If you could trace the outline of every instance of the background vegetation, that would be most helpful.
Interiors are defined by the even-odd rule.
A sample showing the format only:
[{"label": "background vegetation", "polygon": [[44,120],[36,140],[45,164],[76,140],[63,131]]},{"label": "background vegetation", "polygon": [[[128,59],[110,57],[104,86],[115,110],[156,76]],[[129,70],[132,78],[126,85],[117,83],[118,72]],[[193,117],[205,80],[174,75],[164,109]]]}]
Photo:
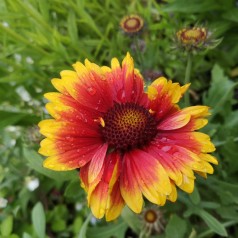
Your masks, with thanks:
[{"label": "background vegetation", "polygon": [[[86,204],[85,195],[79,185],[77,171],[57,173],[42,168],[42,158],[37,152],[41,138],[36,124],[43,118],[48,117],[44,107],[43,93],[54,90],[49,79],[59,76],[59,72],[64,69],[71,69],[71,65],[77,60],[82,61],[86,58],[101,65],[108,65],[112,57],[123,58],[128,50],[133,55],[136,65],[142,72],[146,80],[152,80],[157,75],[163,75],[183,84],[186,64],[186,53],[174,48],[176,31],[185,26],[201,25],[214,32],[214,37],[223,39],[221,43],[214,49],[199,53],[193,56],[190,100],[192,104],[204,104],[211,107],[212,114],[209,125],[204,129],[211,137],[217,148],[215,154],[220,162],[215,168],[215,173],[206,180],[198,177],[195,191],[190,195],[181,192],[176,203],[168,203],[161,209],[166,230],[159,234],[150,237],[179,238],[238,237],[238,155],[237,151],[238,141],[238,93],[237,89],[238,81],[238,3],[234,0],[194,0],[164,1],[146,0],[142,1],[110,0],[0,0],[0,7],[0,212],[0,237],[6,238],[83,237],[93,238],[126,237],[137,237],[143,222],[143,217],[137,217],[125,209],[120,219],[110,223],[92,218]],[[138,36],[145,48],[140,50],[141,60],[135,48],[133,38],[123,33],[119,26],[120,19],[127,14],[139,14],[146,22],[145,30]]]}]

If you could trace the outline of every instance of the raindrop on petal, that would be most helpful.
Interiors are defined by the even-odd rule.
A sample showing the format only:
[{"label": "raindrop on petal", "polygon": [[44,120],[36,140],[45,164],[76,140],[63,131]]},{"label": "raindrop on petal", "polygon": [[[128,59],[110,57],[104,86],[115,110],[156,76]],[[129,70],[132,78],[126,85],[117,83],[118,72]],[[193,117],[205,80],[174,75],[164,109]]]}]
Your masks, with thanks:
[{"label": "raindrop on petal", "polygon": [[125,91],[122,89],[120,89],[117,94],[117,97],[120,101],[124,101],[125,99]]},{"label": "raindrop on petal", "polygon": [[74,140],[73,137],[69,136],[67,136],[65,137],[67,141],[71,141],[70,142]]},{"label": "raindrop on petal", "polygon": [[87,90],[87,92],[91,95],[95,95],[96,93],[96,89],[92,87],[88,87]]}]

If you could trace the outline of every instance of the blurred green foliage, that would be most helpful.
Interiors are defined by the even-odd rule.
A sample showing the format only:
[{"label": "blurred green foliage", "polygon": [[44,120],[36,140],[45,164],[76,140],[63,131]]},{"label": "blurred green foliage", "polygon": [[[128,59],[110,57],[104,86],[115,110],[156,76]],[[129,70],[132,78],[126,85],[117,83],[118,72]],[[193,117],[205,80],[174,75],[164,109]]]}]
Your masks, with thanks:
[{"label": "blurred green foliage", "polygon": [[[219,160],[219,166],[215,167],[215,173],[206,180],[197,178],[197,189],[190,195],[180,193],[178,201],[174,204],[169,203],[161,208],[166,224],[165,230],[162,234],[151,237],[172,238],[200,238],[225,237],[234,238],[238,237],[238,164],[237,160],[238,126],[238,92],[237,88],[238,82],[238,3],[234,0],[185,0],[161,1],[149,0],[145,1],[107,0],[1,0],[0,5],[0,162],[0,237],[7,238],[82,237],[97,238],[109,238],[138,237],[142,220],[129,211],[124,210],[121,218],[114,222],[108,223],[96,220],[91,216],[87,207],[85,195],[80,187],[77,172],[56,173],[43,168],[41,164],[43,159],[37,152],[41,138],[36,125],[43,118],[48,117],[44,109],[43,93],[53,90],[49,79],[58,76],[62,69],[71,69],[71,65],[77,60],[82,61],[86,58],[101,65],[108,65],[112,57],[122,58],[128,50],[134,57],[136,66],[140,69],[146,80],[150,80],[154,74],[162,74],[183,84],[186,61],[185,53],[174,49],[176,31],[183,27],[197,25],[205,26],[218,38],[223,38],[222,42],[215,49],[194,55],[192,69],[191,104],[204,104],[211,107],[212,114],[209,125],[203,130],[211,136],[217,148],[215,154]],[[147,22],[144,31],[136,37],[145,45],[145,49],[140,52],[135,51],[134,38],[123,34],[119,27],[120,20],[123,16],[134,13],[139,14]]]}]

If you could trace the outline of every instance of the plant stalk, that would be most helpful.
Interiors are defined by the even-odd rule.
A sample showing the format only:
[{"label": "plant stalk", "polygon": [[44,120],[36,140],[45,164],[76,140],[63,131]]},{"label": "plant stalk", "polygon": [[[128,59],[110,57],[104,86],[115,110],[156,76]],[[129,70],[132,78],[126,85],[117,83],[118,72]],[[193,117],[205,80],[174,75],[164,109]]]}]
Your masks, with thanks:
[{"label": "plant stalk", "polygon": [[139,39],[137,35],[135,35],[134,38],[134,42],[136,50],[135,49],[138,60],[138,62],[140,66],[141,71],[145,70],[144,69],[143,64],[143,57],[140,47],[139,43]]},{"label": "plant stalk", "polygon": [[[185,73],[185,77],[184,84],[186,84],[190,83],[191,72],[192,66],[192,53],[188,52],[187,59],[187,64]],[[186,94],[185,92],[184,98],[185,102],[185,106],[189,106],[190,104],[189,96],[189,92],[187,92]]]}]

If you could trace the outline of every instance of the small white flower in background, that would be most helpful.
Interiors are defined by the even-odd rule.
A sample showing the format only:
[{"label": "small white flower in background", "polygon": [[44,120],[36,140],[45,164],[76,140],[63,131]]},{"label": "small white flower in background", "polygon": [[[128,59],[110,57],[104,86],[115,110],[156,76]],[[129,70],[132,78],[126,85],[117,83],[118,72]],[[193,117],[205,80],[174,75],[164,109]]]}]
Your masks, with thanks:
[{"label": "small white flower in background", "polygon": [[17,131],[17,127],[15,126],[10,126],[6,127],[6,130],[9,132],[16,132]]},{"label": "small white flower in background", "polygon": [[2,22],[2,25],[5,27],[9,27],[9,26],[8,22],[4,22],[6,21]]},{"label": "small white flower in background", "polygon": [[33,64],[34,62],[34,61],[31,57],[27,56],[29,57],[26,57],[26,62],[29,64]]},{"label": "small white flower in background", "polygon": [[11,147],[15,146],[16,142],[16,140],[15,139],[11,139],[9,143],[9,144]]},{"label": "small white flower in background", "polygon": [[20,97],[21,97],[23,101],[27,102],[31,101],[31,97],[27,90],[22,86],[20,86],[16,88],[16,91]]},{"label": "small white flower in background", "polygon": [[99,219],[95,218],[97,217],[92,216],[90,220],[90,222],[92,225],[96,225],[97,222],[98,224]]},{"label": "small white flower in background", "polygon": [[0,197],[0,208],[5,208],[7,206],[8,200],[4,198]]},{"label": "small white flower in background", "polygon": [[42,91],[42,89],[38,87],[35,87],[35,91],[38,93],[41,93]]},{"label": "small white flower in background", "polygon": [[75,205],[75,210],[77,211],[81,211],[83,207],[83,204],[79,202],[78,201]]},{"label": "small white flower in background", "polygon": [[29,176],[25,178],[25,182],[26,186],[29,191],[33,191],[39,187],[39,179],[34,177],[29,177]]},{"label": "small white flower in background", "polygon": [[22,59],[22,56],[19,54],[14,54],[14,57],[17,63],[20,63]]}]

